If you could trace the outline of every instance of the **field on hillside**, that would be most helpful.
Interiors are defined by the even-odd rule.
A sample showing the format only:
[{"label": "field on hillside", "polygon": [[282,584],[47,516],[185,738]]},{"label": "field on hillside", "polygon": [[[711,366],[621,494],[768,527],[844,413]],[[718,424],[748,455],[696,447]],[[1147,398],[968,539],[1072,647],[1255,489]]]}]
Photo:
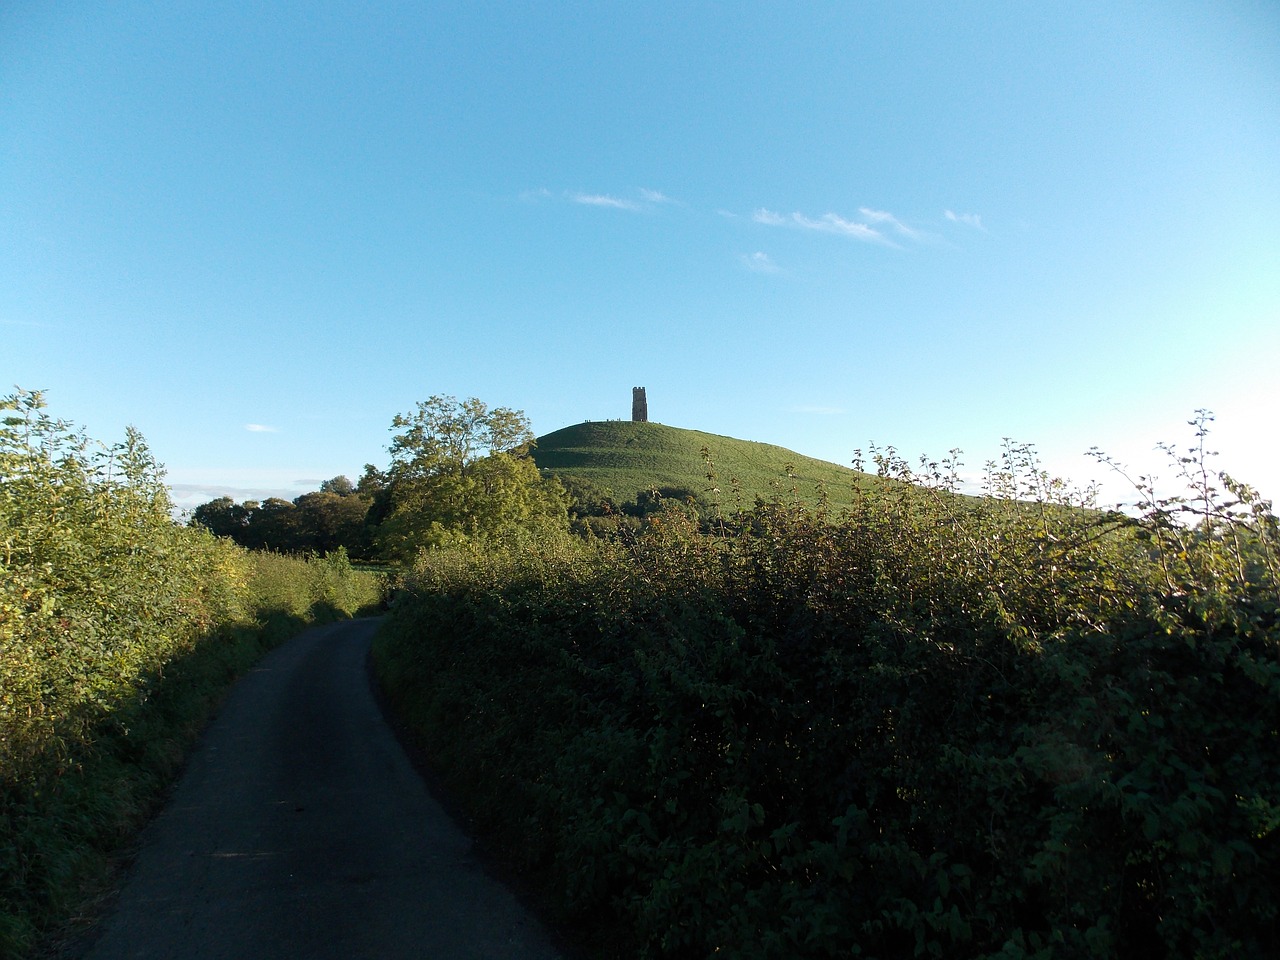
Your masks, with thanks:
[{"label": "field on hillside", "polygon": [[[744,509],[753,505],[757,497],[768,499],[779,493],[810,503],[817,503],[821,484],[836,509],[852,504],[854,487],[864,475],[850,468],[804,456],[782,447],[653,423],[626,421],[583,422],[540,437],[533,454],[540,471],[587,485],[618,500],[633,499],[639,492],[666,488],[687,490],[709,504],[731,512],[734,508],[734,480],[740,490]],[[709,480],[704,448],[709,453],[715,480]]]}]

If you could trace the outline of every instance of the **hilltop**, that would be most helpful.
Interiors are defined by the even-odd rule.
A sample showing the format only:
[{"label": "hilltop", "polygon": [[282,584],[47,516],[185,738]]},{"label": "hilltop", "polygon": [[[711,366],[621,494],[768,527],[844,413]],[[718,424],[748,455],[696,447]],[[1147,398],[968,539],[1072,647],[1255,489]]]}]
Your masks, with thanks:
[{"label": "hilltop", "polygon": [[[850,502],[852,489],[863,474],[846,467],[802,455],[783,447],[649,422],[607,421],[572,425],[538,438],[532,455],[541,472],[555,475],[568,485],[624,501],[651,490],[687,492],[709,503],[715,503],[702,450],[709,450],[721,503],[728,509],[734,506],[731,480],[736,480],[742,492],[743,506],[750,506],[758,496],[767,499],[780,492],[789,496],[793,487],[799,499],[816,502],[818,485],[824,484],[833,505],[838,507]],[[794,478],[788,479],[789,464]]]}]

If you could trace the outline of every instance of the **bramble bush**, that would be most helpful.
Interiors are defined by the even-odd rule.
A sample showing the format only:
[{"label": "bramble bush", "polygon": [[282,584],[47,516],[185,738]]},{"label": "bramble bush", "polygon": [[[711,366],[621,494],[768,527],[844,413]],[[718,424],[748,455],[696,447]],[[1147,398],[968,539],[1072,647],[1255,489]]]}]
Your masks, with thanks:
[{"label": "bramble bush", "polygon": [[624,957],[1262,957],[1275,947],[1280,876],[1280,627],[1277,623],[1280,539],[1271,506],[1242,484],[1206,469],[1206,416],[1197,417],[1197,445],[1174,459],[1194,483],[1188,497],[1158,499],[1147,480],[1141,517],[1103,511],[1039,469],[1031,448],[1010,444],[988,471],[984,497],[959,496],[954,459],[912,470],[891,451],[871,451],[877,473],[840,517],[780,496],[707,522],[686,505],[668,503],[634,540],[501,551],[448,550],[422,555],[374,650],[392,704],[418,732],[436,767],[490,841],[549,894],[554,911]]},{"label": "bramble bush", "polygon": [[66,422],[49,417],[40,392],[21,392],[0,400],[0,732],[0,956],[22,956],[103,880],[111,853],[142,823],[189,743],[231,680],[268,647],[312,620],[345,616],[379,602],[377,578],[353,572],[343,555],[313,561],[250,553],[200,530],[175,525],[161,471],[136,431],[110,448],[95,444]]}]

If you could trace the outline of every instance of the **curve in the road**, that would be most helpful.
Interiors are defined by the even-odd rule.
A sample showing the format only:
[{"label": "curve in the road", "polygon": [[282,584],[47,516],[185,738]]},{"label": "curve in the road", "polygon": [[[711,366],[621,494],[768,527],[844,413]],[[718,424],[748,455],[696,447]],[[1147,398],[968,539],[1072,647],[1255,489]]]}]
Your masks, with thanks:
[{"label": "curve in the road", "polygon": [[361,619],[312,629],[275,650],[239,683],[201,741],[165,810],[144,834],[141,849],[116,906],[87,955],[90,960],[182,958],[186,960],[301,958],[550,958],[558,956],[547,935],[509,891],[483,871],[468,839],[433,799],[383,719],[370,688],[365,662],[377,621]]}]

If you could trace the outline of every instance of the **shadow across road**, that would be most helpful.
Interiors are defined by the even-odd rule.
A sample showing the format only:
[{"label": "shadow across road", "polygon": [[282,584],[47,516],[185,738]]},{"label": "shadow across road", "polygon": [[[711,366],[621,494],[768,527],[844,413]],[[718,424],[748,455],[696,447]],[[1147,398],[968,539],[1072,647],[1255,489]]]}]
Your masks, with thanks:
[{"label": "shadow across road", "polygon": [[502,958],[538,960],[560,957],[547,934],[506,888],[485,872],[468,839],[433,798],[385,722],[369,684],[365,661],[378,620],[345,621],[311,629],[273,651],[242,679],[201,740],[163,813],[144,832],[139,853],[117,902],[86,955],[88,960],[258,958]]}]

